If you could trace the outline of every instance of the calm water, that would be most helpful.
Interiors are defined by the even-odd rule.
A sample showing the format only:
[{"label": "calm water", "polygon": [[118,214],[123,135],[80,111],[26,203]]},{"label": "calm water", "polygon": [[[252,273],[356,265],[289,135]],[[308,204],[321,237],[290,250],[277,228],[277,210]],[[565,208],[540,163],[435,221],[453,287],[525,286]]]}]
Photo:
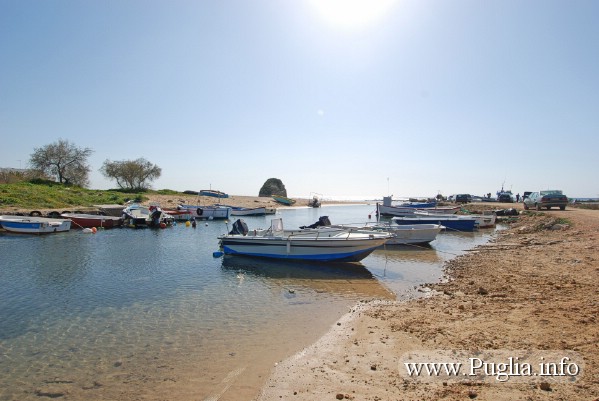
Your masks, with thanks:
[{"label": "calm water", "polygon": [[[217,236],[228,231],[224,222],[212,221],[193,229],[182,224],[165,230],[113,229],[91,235],[75,231],[38,237],[0,234],[0,400],[38,399],[45,392],[62,392],[70,399],[250,399],[266,377],[273,364],[316,340],[358,300],[377,298],[395,299],[417,294],[415,285],[438,280],[442,274],[442,263],[465,250],[487,241],[493,230],[464,234],[440,234],[431,247],[389,247],[376,251],[360,264],[331,267],[313,264],[283,263],[238,257],[212,258],[218,246]],[[363,223],[375,208],[371,205],[287,209],[279,212],[287,229],[313,223],[323,214],[334,223]],[[244,217],[250,229],[269,226],[271,217]]]}]

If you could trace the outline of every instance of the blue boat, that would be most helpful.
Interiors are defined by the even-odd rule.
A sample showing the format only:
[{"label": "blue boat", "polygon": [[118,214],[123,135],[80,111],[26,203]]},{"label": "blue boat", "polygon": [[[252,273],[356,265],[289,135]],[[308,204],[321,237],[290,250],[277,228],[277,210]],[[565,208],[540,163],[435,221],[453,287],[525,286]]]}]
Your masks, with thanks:
[{"label": "blue boat", "polygon": [[437,206],[437,202],[405,202],[400,205],[401,207],[405,207],[421,209],[426,208],[433,208]]},{"label": "blue boat", "polygon": [[457,231],[465,231],[472,232],[477,226],[477,218],[470,216],[442,216],[438,217],[434,216],[417,216],[395,217],[391,220],[396,224],[400,225],[423,224],[439,224],[443,226],[448,230]]},{"label": "blue boat", "polygon": [[220,198],[227,198],[230,196],[229,195],[223,192],[215,190],[210,190],[201,190],[199,193],[200,196],[206,196]]}]

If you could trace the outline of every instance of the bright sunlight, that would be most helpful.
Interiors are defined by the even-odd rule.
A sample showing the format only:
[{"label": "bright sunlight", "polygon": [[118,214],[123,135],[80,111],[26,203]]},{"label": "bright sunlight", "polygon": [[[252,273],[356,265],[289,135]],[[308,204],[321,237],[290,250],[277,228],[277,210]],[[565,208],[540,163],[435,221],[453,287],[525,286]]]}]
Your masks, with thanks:
[{"label": "bright sunlight", "polygon": [[384,16],[391,7],[397,0],[310,0],[310,4],[325,21],[335,27],[345,29],[359,29],[367,27]]}]

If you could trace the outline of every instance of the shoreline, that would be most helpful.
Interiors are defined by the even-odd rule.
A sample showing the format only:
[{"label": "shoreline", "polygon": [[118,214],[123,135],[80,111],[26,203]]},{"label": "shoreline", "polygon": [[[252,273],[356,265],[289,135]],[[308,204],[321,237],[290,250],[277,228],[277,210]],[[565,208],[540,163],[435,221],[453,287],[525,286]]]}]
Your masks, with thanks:
[{"label": "shoreline", "polygon": [[[523,215],[507,229],[497,233],[492,241],[445,263],[446,280],[428,285],[434,295],[416,300],[383,302],[377,301],[360,303],[335,323],[329,331],[316,342],[277,364],[257,397],[258,401],[331,399],[382,400],[443,399],[452,400],[543,399],[554,396],[560,399],[595,399],[599,393],[599,309],[598,294],[599,270],[596,253],[599,243],[599,211],[571,209],[564,211],[553,211]],[[557,353],[575,352],[582,360],[574,361],[582,366],[582,373],[574,383],[521,377],[520,384],[490,380],[485,383],[434,381],[423,383],[401,374],[401,357],[409,351],[504,350],[515,353],[519,350],[535,350]]]},{"label": "shoreline", "polygon": [[[284,205],[275,201],[270,197],[249,196],[241,195],[231,195],[227,198],[218,198],[183,194],[171,195],[149,194],[145,198],[149,198],[140,203],[145,206],[152,204],[159,204],[162,209],[171,209],[180,204],[201,205],[207,206],[218,204],[249,208],[267,207],[270,208],[281,208],[310,207],[308,204],[309,198],[293,198],[297,202],[293,205]],[[99,208],[92,206],[71,205],[60,209],[54,208],[39,208],[33,209],[8,206],[0,209],[0,215],[5,214],[14,214],[21,213],[27,215],[33,211],[37,211],[44,215],[54,211],[63,212],[91,212],[98,211]],[[375,204],[377,201],[360,201],[324,200],[321,202],[323,206],[340,205]],[[125,208],[126,204],[121,206]]]}]

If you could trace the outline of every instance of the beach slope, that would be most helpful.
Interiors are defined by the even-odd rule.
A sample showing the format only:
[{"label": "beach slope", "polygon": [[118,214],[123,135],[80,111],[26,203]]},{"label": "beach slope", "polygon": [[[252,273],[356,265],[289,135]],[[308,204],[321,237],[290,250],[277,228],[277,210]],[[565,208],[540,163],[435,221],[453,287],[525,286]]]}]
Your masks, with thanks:
[{"label": "beach slope", "polygon": [[[337,322],[328,333],[316,343],[277,365],[258,398],[262,401],[285,400],[324,400],[345,399],[368,400],[465,400],[534,400],[538,399],[595,400],[599,395],[599,254],[599,211],[570,209],[522,215],[511,223],[509,229],[500,232],[493,241],[451,261],[446,266],[447,282],[428,285],[434,296],[405,302],[371,302],[359,304]],[[466,350],[474,355],[477,350],[502,350],[515,356],[522,350],[535,350],[548,355],[577,355],[571,362],[581,369],[579,375],[565,379],[556,375],[545,377],[526,376],[522,371],[501,382],[488,372],[486,382],[439,380],[421,381],[407,376],[401,358],[409,352],[420,351],[429,352],[438,351]]]}]

